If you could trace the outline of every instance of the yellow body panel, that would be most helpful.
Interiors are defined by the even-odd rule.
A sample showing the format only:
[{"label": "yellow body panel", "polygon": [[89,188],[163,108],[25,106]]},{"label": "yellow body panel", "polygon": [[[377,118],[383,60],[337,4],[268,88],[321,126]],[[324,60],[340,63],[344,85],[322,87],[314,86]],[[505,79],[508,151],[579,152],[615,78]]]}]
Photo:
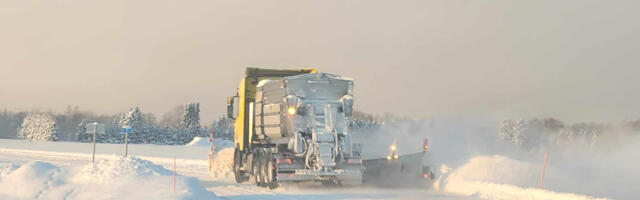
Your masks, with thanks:
[{"label": "yellow body panel", "polygon": [[249,110],[248,106],[255,101],[255,97],[257,85],[260,81],[265,79],[276,80],[282,79],[283,77],[296,75],[310,73],[316,73],[316,69],[285,70],[251,68],[247,68],[245,74],[245,78],[242,79],[239,85],[237,94],[239,99],[238,106],[238,115],[234,123],[234,144],[239,147],[239,150],[244,151],[246,145],[251,142],[253,131],[249,130],[249,120],[253,120],[253,116],[250,115],[244,112]]},{"label": "yellow body panel", "polygon": [[245,100],[244,98],[245,94],[245,90],[242,88],[245,88],[245,79],[242,79],[239,85],[238,94],[238,100],[239,98],[238,107],[238,115],[234,123],[234,137],[235,145],[239,147],[240,150],[243,150],[244,146],[244,110]]}]

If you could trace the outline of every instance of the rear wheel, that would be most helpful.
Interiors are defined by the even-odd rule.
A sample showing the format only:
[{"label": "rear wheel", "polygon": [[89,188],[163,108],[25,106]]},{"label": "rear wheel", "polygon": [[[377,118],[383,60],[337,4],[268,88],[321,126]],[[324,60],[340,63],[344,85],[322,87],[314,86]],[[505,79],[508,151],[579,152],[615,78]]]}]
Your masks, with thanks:
[{"label": "rear wheel", "polygon": [[267,167],[268,169],[268,158],[270,155],[270,153],[265,151],[263,151],[262,156],[260,160],[260,179],[262,182],[262,187],[267,187],[269,183],[268,178]]},{"label": "rear wheel", "polygon": [[242,164],[242,153],[237,146],[236,148],[235,146],[234,151],[233,171],[233,172],[237,183],[241,183],[246,182],[249,178],[245,172],[240,169]]},{"label": "rear wheel", "polygon": [[276,169],[276,165],[273,154],[269,153],[266,160],[266,173],[265,175],[267,186],[270,189],[274,189],[278,187],[278,184],[276,178],[276,173],[277,173]]},{"label": "rear wheel", "polygon": [[255,153],[254,152],[253,163],[253,173],[255,182],[257,186],[261,187],[263,186],[262,171],[262,165],[263,153],[261,149],[257,149]]},{"label": "rear wheel", "polygon": [[259,173],[259,164],[260,152],[261,151],[257,150],[255,151],[254,151],[252,159],[252,173],[254,178],[254,182],[255,182],[257,186],[260,186]]}]

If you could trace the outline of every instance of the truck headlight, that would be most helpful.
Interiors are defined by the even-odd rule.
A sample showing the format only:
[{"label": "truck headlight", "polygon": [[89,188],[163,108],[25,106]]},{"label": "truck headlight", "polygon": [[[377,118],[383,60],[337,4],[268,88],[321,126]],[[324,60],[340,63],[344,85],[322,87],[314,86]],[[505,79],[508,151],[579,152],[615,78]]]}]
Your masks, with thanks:
[{"label": "truck headlight", "polygon": [[289,107],[287,111],[288,114],[292,116],[296,114],[296,108],[293,107]]},{"label": "truck headlight", "polygon": [[283,100],[284,102],[283,106],[287,108],[286,113],[291,116],[295,115],[297,112],[297,108],[301,107],[301,103],[300,98],[294,95],[288,95]]}]

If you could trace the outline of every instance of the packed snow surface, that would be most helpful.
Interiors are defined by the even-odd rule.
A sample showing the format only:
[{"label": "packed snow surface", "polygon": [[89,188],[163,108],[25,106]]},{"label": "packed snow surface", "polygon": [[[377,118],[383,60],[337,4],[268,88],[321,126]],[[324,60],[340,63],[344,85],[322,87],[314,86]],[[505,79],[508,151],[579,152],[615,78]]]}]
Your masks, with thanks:
[{"label": "packed snow surface", "polygon": [[456,169],[450,169],[445,165],[441,166],[442,177],[436,183],[433,187],[449,192],[464,195],[468,195],[480,199],[502,199],[506,200],[515,199],[525,200],[530,199],[586,200],[595,199],[602,199],[588,196],[568,193],[559,193],[537,188],[535,185],[540,181],[540,166],[535,166],[531,164],[496,155],[497,156],[480,156],[472,158],[466,163]]},{"label": "packed snow surface", "polygon": [[[91,144],[63,142],[30,142],[19,140],[0,140],[0,199],[176,199],[215,199],[219,197],[228,199],[426,199],[597,199],[586,195],[573,194],[571,190],[557,191],[537,188],[541,164],[517,160],[503,156],[475,156],[460,162],[443,162],[437,173],[441,175],[432,188],[379,188],[366,185],[358,187],[323,187],[316,183],[302,184],[285,184],[275,190],[257,187],[252,181],[241,184],[235,183],[231,170],[234,149],[223,144],[231,141],[219,140],[221,144],[214,144],[213,162],[209,171],[207,156],[210,146],[194,146],[130,145],[129,157],[112,155],[122,153],[122,144],[97,144],[96,165],[91,164]],[[562,183],[571,177],[562,177],[556,168],[547,166],[549,184]],[[176,194],[172,190],[174,156],[177,164],[177,176]],[[197,140],[209,142],[206,137]]]},{"label": "packed snow surface", "polygon": [[100,160],[95,163],[77,167],[60,167],[47,162],[33,161],[28,162],[17,168],[5,167],[0,178],[0,199],[126,199],[218,199],[213,193],[208,191],[201,185],[196,178],[191,177],[177,176],[176,181],[176,193],[173,192],[173,173],[163,167],[135,157],[126,157],[112,156],[112,158]]}]

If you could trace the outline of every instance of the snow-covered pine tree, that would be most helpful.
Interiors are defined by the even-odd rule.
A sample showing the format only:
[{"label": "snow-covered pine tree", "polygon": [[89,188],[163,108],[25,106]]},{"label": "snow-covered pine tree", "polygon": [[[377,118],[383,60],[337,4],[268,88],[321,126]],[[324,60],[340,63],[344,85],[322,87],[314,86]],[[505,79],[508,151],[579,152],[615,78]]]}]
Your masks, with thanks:
[{"label": "snow-covered pine tree", "polygon": [[57,131],[58,129],[55,121],[52,116],[45,114],[33,113],[29,113],[25,118],[18,133],[18,137],[24,139],[35,141],[57,141]]},{"label": "snow-covered pine tree", "polygon": [[143,117],[138,107],[137,106],[132,109],[126,114],[122,118],[119,123],[120,127],[129,126],[132,128],[132,133],[129,134],[129,143],[149,143],[148,131],[145,125]]},{"label": "snow-covered pine tree", "polygon": [[510,142],[513,140],[514,134],[514,121],[510,119],[503,119],[500,124],[499,131],[499,135],[502,140]]},{"label": "snow-covered pine tree", "polygon": [[179,140],[183,143],[187,143],[197,136],[201,136],[201,130],[199,112],[200,112],[199,103],[187,103],[184,108],[185,109],[182,116],[180,125],[182,129],[179,134]]},{"label": "snow-covered pine tree", "polygon": [[80,123],[76,125],[75,132],[75,141],[84,142],[92,142],[93,137],[86,133],[86,128],[87,120],[83,119]]},{"label": "snow-covered pine tree", "polygon": [[140,128],[143,124],[143,120],[142,115],[138,107],[134,107],[136,108],[131,109],[128,113],[123,116],[119,123],[122,126],[130,126],[133,128],[131,129]]},{"label": "snow-covered pine tree", "polygon": [[11,136],[9,134],[11,129],[10,124],[11,124],[10,119],[10,117],[6,108],[5,108],[2,114],[0,114],[0,138],[6,139],[7,138],[11,138]]},{"label": "snow-covered pine tree", "polygon": [[230,119],[225,116],[223,116],[217,120],[212,123],[211,128],[214,134],[214,137],[227,138],[232,140],[233,136],[234,121]]},{"label": "snow-covered pine tree", "polygon": [[517,145],[522,147],[526,142],[527,136],[527,124],[523,119],[519,119],[514,122],[513,136],[512,141],[512,142]]},{"label": "snow-covered pine tree", "polygon": [[526,143],[527,135],[528,134],[527,129],[527,123],[522,119],[515,120],[509,119],[505,119],[501,121],[499,129],[499,135],[502,140],[507,141],[521,147]]}]

